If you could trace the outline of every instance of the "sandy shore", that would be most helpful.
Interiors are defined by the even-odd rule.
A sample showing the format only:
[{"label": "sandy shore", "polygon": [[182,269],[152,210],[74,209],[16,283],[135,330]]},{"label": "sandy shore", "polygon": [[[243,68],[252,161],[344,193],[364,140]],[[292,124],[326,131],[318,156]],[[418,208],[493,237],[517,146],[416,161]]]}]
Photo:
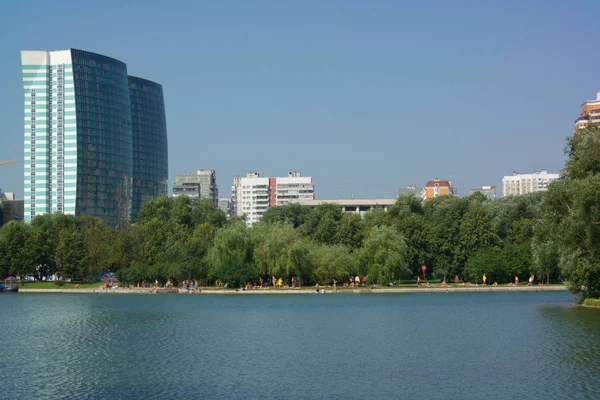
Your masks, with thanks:
[{"label": "sandy shore", "polygon": [[[204,288],[199,289],[195,294],[229,294],[250,295],[254,294],[263,295],[284,295],[317,294],[317,289],[321,290],[324,289],[326,294],[376,294],[399,293],[426,293],[439,292],[437,293],[452,292],[536,292],[559,291],[568,291],[567,287],[563,285],[554,285],[552,286],[522,286],[518,287],[504,286],[461,286],[444,288],[442,287],[432,287],[414,288],[406,287],[366,288],[346,288],[335,291],[332,287],[309,288],[295,289],[277,289],[251,290],[243,291],[240,289],[226,289]],[[109,290],[101,289],[30,289],[24,288],[19,290],[19,293],[54,293],[87,294],[152,294],[152,289],[145,289],[141,288]],[[186,289],[169,289],[159,288],[157,294],[190,294]]]}]

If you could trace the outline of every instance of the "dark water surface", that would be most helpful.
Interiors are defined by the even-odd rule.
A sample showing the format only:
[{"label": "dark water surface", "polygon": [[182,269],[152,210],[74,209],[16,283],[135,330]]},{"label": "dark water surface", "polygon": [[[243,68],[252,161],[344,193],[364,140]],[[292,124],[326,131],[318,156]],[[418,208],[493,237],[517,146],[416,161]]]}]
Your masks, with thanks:
[{"label": "dark water surface", "polygon": [[600,311],[575,307],[569,294],[562,292],[540,293],[447,293],[368,295],[138,295],[0,294],[0,348],[0,398],[155,399],[171,398],[250,399],[259,398],[300,399],[600,399]]}]

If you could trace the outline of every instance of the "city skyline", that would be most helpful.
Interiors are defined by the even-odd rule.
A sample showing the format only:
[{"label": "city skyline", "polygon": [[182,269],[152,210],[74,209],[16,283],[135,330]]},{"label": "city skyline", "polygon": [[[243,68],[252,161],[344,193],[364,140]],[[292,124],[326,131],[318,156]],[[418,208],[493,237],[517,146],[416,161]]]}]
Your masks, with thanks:
[{"label": "city skyline", "polygon": [[[438,1],[435,13],[426,5],[381,4],[376,6],[306,3],[303,7],[291,9],[277,3],[264,8],[237,3],[235,7],[174,2],[167,13],[155,4],[143,10],[125,7],[120,15],[111,15],[113,30],[98,34],[100,23],[85,16],[105,13],[96,5],[59,8],[48,7],[30,8],[20,4],[3,5],[0,30],[4,37],[16,37],[3,45],[5,57],[0,64],[0,76],[4,89],[0,99],[1,159],[16,159],[20,162],[0,168],[0,188],[23,197],[22,112],[18,53],[23,48],[82,48],[126,60],[132,71],[162,83],[165,93],[170,136],[169,187],[177,174],[206,167],[217,171],[223,196],[227,196],[232,178],[257,169],[267,176],[278,176],[290,169],[300,169],[319,185],[319,198],[388,198],[410,183],[420,185],[437,176],[452,180],[461,195],[483,185],[501,186],[501,178],[515,171],[560,171],[564,162],[563,149],[566,137],[571,134],[581,101],[592,98],[600,86],[583,77],[592,76],[600,56],[586,52],[579,38],[593,26],[591,13],[581,14],[577,7],[545,3],[489,5],[458,3],[452,8]],[[49,24],[60,11],[73,23],[68,29],[55,28],[52,35],[41,37],[26,27]],[[132,17],[139,13],[158,30],[154,35],[125,34],[143,26]],[[578,7],[600,9],[595,2],[582,2]]]}]

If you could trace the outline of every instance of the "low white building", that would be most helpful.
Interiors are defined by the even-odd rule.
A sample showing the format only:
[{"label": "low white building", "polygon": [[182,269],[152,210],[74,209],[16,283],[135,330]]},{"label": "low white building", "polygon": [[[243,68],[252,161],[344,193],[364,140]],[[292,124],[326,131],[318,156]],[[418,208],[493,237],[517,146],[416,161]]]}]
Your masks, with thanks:
[{"label": "low white building", "polygon": [[271,191],[275,193],[275,204],[273,205],[280,206],[285,205],[292,201],[314,200],[314,187],[311,177],[302,177],[300,172],[290,172],[287,177],[270,178],[272,184],[274,178],[275,188],[271,187]]},{"label": "low white building", "polygon": [[301,200],[297,202],[302,206],[314,208],[324,204],[333,204],[339,206],[344,213],[354,213],[363,216],[369,211],[376,208],[383,208],[386,212],[388,208],[396,203],[397,199],[336,199],[332,200]]},{"label": "low white building", "polygon": [[247,225],[250,226],[261,219],[265,211],[269,208],[275,206],[281,206],[293,201],[314,199],[314,187],[311,177],[302,177],[300,172],[290,172],[287,177],[260,177],[259,173],[248,173],[246,177],[238,177],[234,178],[234,183],[232,187],[232,194],[233,212],[235,216],[240,216],[245,215]]},{"label": "low white building", "polygon": [[502,181],[503,187],[503,196],[518,195],[548,190],[549,184],[554,180],[559,179],[559,174],[549,174],[545,169],[531,174],[520,174],[515,172],[512,176],[504,176]]}]

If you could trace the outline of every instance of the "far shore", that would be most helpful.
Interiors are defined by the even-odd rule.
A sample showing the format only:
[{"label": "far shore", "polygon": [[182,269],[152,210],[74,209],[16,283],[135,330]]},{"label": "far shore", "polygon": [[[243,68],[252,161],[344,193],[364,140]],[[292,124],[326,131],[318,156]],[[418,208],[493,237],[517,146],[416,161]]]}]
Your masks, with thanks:
[{"label": "far shore", "polygon": [[[454,286],[444,287],[436,286],[419,288],[415,287],[356,288],[338,288],[319,286],[321,287],[304,287],[297,289],[253,289],[247,290],[214,288],[206,287],[191,291],[181,288],[158,288],[155,294],[200,294],[209,295],[213,294],[226,295],[286,295],[309,294],[320,294],[324,290],[326,294],[376,294],[399,293],[439,293],[462,292],[534,292],[567,291],[567,286],[563,285],[524,286],[484,286]],[[66,289],[62,288],[50,289],[34,289],[20,288],[18,293],[58,293],[81,294],[154,294],[153,288],[143,288],[135,287],[130,289],[121,288],[115,289],[94,288]]]}]

